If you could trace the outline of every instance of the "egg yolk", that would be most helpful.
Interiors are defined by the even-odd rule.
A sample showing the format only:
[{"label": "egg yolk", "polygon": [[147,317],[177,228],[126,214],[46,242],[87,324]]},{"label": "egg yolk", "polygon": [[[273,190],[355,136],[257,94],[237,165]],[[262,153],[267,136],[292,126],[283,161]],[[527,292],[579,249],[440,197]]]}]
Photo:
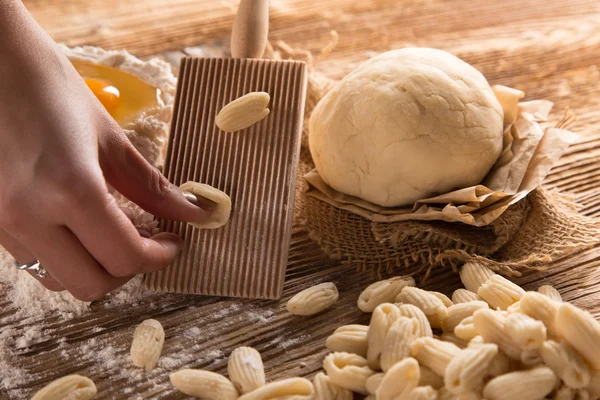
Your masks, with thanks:
[{"label": "egg yolk", "polygon": [[114,117],[115,110],[119,107],[120,97],[120,92],[116,87],[112,86],[107,82],[101,80],[95,79],[84,79],[87,85],[98,99],[103,105],[110,114]]},{"label": "egg yolk", "polygon": [[123,70],[105,65],[101,65],[79,60],[70,60],[78,72],[83,77],[87,85],[121,127],[126,127],[130,122],[134,121],[143,113],[161,106],[160,92],[158,88]]}]

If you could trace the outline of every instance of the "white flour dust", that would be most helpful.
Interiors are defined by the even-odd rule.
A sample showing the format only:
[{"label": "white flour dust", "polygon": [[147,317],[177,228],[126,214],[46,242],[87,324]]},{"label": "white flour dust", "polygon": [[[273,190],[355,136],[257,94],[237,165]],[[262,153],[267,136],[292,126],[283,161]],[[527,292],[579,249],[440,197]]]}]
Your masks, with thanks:
[{"label": "white flour dust", "polygon": [[310,339],[310,335],[303,334],[299,336],[298,337],[284,340],[282,340],[283,338],[282,337],[278,337],[274,340],[271,342],[276,343],[277,343],[279,348],[287,349],[296,345],[300,343]]},{"label": "white flour dust", "polygon": [[28,375],[26,371],[22,369],[13,367],[8,357],[9,353],[8,349],[5,349],[3,344],[7,342],[7,338],[16,335],[16,329],[12,328],[3,328],[0,332],[0,389],[6,389],[17,386],[25,382]]},{"label": "white flour dust", "polygon": [[[14,360],[20,352],[35,344],[47,340],[43,327],[44,317],[57,316],[63,320],[68,320],[84,315],[90,311],[90,303],[79,301],[66,292],[52,292],[46,289],[35,279],[28,274],[14,268],[12,256],[0,247],[0,288],[3,292],[6,303],[3,310],[6,316],[0,317],[0,395],[5,393],[16,399],[24,398],[23,390],[14,388],[25,385],[33,379],[30,373],[16,365]],[[142,296],[141,285],[142,276],[134,278],[121,288],[107,296],[103,303],[105,308],[118,308],[126,304],[133,304]],[[95,355],[103,364],[116,366],[117,362],[110,346],[97,350]],[[134,222],[142,230],[152,223],[152,216],[138,209],[134,213]],[[104,329],[95,326],[92,330],[96,334]],[[120,203],[126,203],[122,198]]]},{"label": "white flour dust", "polygon": [[[0,246],[0,290],[4,294],[0,300],[0,399],[6,394],[15,399],[25,398],[24,390],[16,389],[42,377],[27,372],[17,364],[21,354],[26,354],[28,348],[49,339],[45,329],[59,321],[67,321],[84,315],[90,311],[90,304],[73,298],[68,292],[50,292],[28,274],[14,269],[12,257]],[[70,48],[60,45],[69,58],[119,68],[159,88],[159,107],[152,111],[147,110],[126,126],[124,133],[147,161],[156,166],[162,162],[172,109],[176,80],[168,64],[158,59],[141,61],[125,51],[108,51],[95,47],[84,47]],[[83,360],[91,356],[103,368],[115,367],[120,356],[115,348],[108,343],[96,343],[94,338],[84,345],[90,353],[77,354],[80,343],[63,350],[65,358],[78,357]],[[135,302],[143,296],[140,276],[135,278],[103,300],[103,308],[116,309]],[[129,208],[133,215],[133,223],[143,236],[150,236],[158,232],[158,224],[150,214],[142,210],[115,191],[110,190],[119,206]],[[89,332],[100,335],[103,328],[93,327]],[[68,346],[65,338],[59,338],[60,349]]]},{"label": "white flour dust", "polygon": [[237,304],[232,304],[227,308],[223,309],[216,312],[212,315],[216,318],[220,319],[224,318],[237,311],[241,309],[241,305]]},{"label": "white flour dust", "polygon": [[250,321],[254,323],[266,323],[271,321],[275,318],[276,314],[273,310],[262,310],[257,312],[249,311],[246,314]]},{"label": "white flour dust", "polygon": [[[177,80],[167,63],[157,58],[144,61],[138,59],[126,51],[108,51],[97,47],[87,46],[70,48],[61,44],[60,47],[71,60],[85,61],[123,70],[159,88],[159,107],[152,111],[147,110],[139,115],[135,121],[129,124],[124,132],[139,152],[153,165],[160,165],[165,148]],[[0,246],[0,286],[5,292],[7,298],[18,311],[20,317],[43,316],[50,312],[58,312],[63,318],[70,318],[81,315],[88,310],[89,303],[78,301],[67,293],[54,293],[44,290],[39,283],[27,274],[16,270],[12,264],[12,259]],[[154,221],[154,217],[112,189],[109,189],[119,206],[128,208],[132,211],[134,224],[141,233],[146,232],[148,237],[157,232],[158,222]],[[139,280],[134,280],[109,298],[109,306],[129,303],[139,287]]]}]

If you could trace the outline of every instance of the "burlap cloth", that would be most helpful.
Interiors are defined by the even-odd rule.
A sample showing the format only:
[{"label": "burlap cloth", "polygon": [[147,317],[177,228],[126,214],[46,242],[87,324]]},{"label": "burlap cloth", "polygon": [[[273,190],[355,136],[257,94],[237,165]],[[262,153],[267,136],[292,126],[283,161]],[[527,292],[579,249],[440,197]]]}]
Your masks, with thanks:
[{"label": "burlap cloth", "polygon": [[[435,266],[448,266],[455,268],[466,261],[476,259],[504,275],[520,275],[526,271],[546,269],[550,263],[571,253],[591,247],[600,241],[600,221],[578,214],[579,206],[567,195],[540,187],[511,207],[490,225],[483,227],[473,227],[461,223],[409,221],[387,223],[373,222],[348,211],[339,209],[305,194],[307,185],[302,176],[314,168],[308,145],[308,120],[316,104],[336,82],[313,69],[314,60],[310,53],[297,49],[292,49],[280,42],[269,49],[273,58],[306,58],[310,68],[297,190],[295,204],[295,217],[328,256],[363,270],[371,270],[380,275],[386,273],[421,274],[425,280]],[[320,53],[325,54],[333,48],[337,39],[334,34],[332,43]]]}]

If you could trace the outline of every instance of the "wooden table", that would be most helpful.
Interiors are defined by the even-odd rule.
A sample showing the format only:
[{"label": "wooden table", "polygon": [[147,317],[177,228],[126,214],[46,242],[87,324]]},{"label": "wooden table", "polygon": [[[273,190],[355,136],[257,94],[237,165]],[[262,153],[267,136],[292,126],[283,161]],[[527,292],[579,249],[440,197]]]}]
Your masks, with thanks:
[{"label": "wooden table", "polygon": [[[294,376],[311,376],[321,368],[325,338],[337,325],[368,322],[368,316],[360,312],[355,305],[358,294],[373,278],[369,273],[359,273],[326,259],[304,232],[294,232],[284,297],[281,301],[257,301],[154,294],[136,304],[116,310],[95,306],[90,314],[66,321],[53,317],[41,321],[43,335],[28,349],[14,350],[14,364],[31,375],[28,384],[9,394],[13,398],[23,398],[53,379],[71,373],[81,373],[96,381],[100,398],[186,398],[168,383],[168,372],[181,368],[204,368],[224,373],[228,354],[237,346],[250,345],[261,351],[269,380]],[[523,89],[528,99],[548,99],[556,102],[556,111],[570,106],[579,119],[572,129],[582,136],[546,181],[546,186],[573,193],[586,215],[600,216],[600,3],[596,0],[501,0],[271,0],[271,39],[316,52],[329,41],[329,31],[335,29],[341,37],[335,52],[318,63],[317,69],[337,78],[374,53],[406,46],[436,47],[453,52],[482,71],[491,82]],[[90,44],[112,49],[124,48],[143,58],[160,54],[175,64],[180,55],[208,51],[214,54],[227,51],[229,34],[236,2],[207,0],[27,0],[26,5],[55,40],[72,45]],[[560,290],[564,298],[600,316],[600,247],[567,257],[547,271],[518,281],[528,289],[550,282]],[[161,321],[167,334],[161,367],[147,373],[131,368],[128,352],[133,329],[141,320],[152,317]],[[302,288],[324,280],[334,281],[340,290],[340,301],[328,312],[309,318],[293,317],[285,311],[285,300]],[[426,286],[449,293],[459,285],[451,271],[439,271]],[[6,327],[21,329],[26,327],[17,320]],[[6,311],[11,306],[0,297],[0,306]],[[90,353],[104,356],[102,361],[93,360]],[[7,389],[0,387],[0,398]]]}]

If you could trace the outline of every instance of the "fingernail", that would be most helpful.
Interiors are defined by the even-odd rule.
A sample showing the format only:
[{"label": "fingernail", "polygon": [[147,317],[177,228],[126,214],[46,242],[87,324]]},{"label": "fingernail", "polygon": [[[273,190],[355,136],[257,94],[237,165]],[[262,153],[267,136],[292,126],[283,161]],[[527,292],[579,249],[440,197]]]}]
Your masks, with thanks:
[{"label": "fingernail", "polygon": [[194,205],[198,207],[200,207],[200,204],[197,197],[191,193],[189,192],[183,192],[183,194],[186,200]]},{"label": "fingernail", "polygon": [[213,202],[205,198],[196,196],[192,193],[183,191],[183,194],[185,199],[189,202],[197,207],[204,209],[209,211],[214,209],[216,204]]}]

